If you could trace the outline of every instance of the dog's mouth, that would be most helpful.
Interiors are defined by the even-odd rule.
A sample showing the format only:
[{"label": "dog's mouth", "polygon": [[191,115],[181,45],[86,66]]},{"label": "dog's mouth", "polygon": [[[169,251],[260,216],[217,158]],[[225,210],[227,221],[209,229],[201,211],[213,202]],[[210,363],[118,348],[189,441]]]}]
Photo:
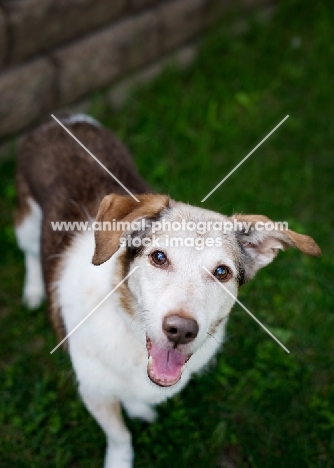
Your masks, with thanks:
[{"label": "dog's mouth", "polygon": [[191,355],[185,354],[174,348],[161,348],[148,337],[146,337],[146,345],[148,353],[148,361],[147,370],[148,376],[152,382],[159,386],[166,387],[174,385],[181,379],[182,373],[186,362],[190,359]]}]

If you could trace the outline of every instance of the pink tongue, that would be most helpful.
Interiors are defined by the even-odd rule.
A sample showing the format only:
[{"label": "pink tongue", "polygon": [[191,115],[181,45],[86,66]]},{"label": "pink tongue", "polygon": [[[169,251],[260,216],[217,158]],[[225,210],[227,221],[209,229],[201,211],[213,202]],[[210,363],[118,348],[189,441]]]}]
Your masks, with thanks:
[{"label": "pink tongue", "polygon": [[166,349],[160,348],[152,342],[152,345],[150,351],[150,355],[152,356],[153,360],[152,370],[154,373],[155,378],[162,381],[171,382],[179,379],[181,375],[181,369],[184,364],[186,360],[186,356],[177,350],[172,348],[173,349]]}]

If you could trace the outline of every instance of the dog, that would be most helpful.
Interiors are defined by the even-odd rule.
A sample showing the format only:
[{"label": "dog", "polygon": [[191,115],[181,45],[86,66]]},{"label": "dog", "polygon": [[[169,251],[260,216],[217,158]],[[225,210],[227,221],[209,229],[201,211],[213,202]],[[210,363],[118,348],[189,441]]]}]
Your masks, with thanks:
[{"label": "dog", "polygon": [[[200,372],[213,358],[223,343],[227,321],[240,286],[251,279],[259,269],[270,263],[280,250],[294,247],[309,255],[321,255],[320,249],[312,238],[287,229],[260,230],[257,226],[272,222],[264,216],[235,214],[231,217],[173,200],[168,195],[155,193],[139,175],[128,151],[110,131],[88,116],[75,115],[61,118],[62,124],[98,158],[105,168],[101,167],[56,121],[49,121],[26,137],[19,150],[16,178],[18,202],[15,222],[18,245],[24,253],[26,270],[23,298],[29,308],[38,307],[46,294],[53,325],[60,341],[70,334],[65,342],[75,371],[80,395],[87,408],[106,434],[107,442],[104,468],[131,468],[134,457],[130,434],[123,420],[121,407],[130,417],[152,422],[156,419],[155,406],[180,391],[195,373]],[[75,230],[53,229],[54,222],[77,223]],[[241,224],[242,228],[222,231],[223,223],[230,225]],[[92,229],[94,223],[111,225],[113,229]],[[175,236],[176,225],[179,242],[176,246],[169,241]],[[81,222],[87,229],[79,229]],[[200,231],[199,225],[208,227]]]}]

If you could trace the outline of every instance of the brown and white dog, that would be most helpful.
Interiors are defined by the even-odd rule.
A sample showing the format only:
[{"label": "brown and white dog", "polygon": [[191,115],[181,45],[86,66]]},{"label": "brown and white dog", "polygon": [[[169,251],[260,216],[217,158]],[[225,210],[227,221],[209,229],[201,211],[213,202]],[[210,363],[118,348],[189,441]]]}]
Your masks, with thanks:
[{"label": "brown and white dog", "polygon": [[[109,131],[87,116],[79,115],[61,119],[63,123],[140,201],[135,200],[54,121],[47,123],[26,138],[20,150],[17,169],[18,207],[16,217],[16,232],[18,243],[25,255],[26,271],[23,298],[29,308],[39,307],[46,290],[53,324],[60,340],[73,330],[134,268],[138,268],[66,341],[78,382],[80,394],[88,409],[104,430],[107,438],[105,468],[128,468],[132,466],[133,455],[131,436],[122,419],[121,404],[130,417],[138,417],[151,422],[156,418],[153,407],[181,390],[193,374],[200,371],[213,357],[224,340],[226,323],[240,285],[252,278],[258,269],[271,262],[279,250],[292,246],[309,255],[320,256],[320,250],[312,238],[287,230],[258,231],[256,222],[268,222],[268,218],[255,215],[235,215],[231,217],[175,201],[164,195],[154,193],[138,174],[126,149]],[[196,226],[203,222],[212,227],[203,232],[189,228],[177,234],[189,243],[172,247],[168,240],[176,233],[162,227],[162,221]],[[145,221],[145,229],[92,230],[93,221]],[[53,230],[51,222],[89,222],[87,230],[61,231]],[[247,223],[251,228],[224,232],[212,228],[217,225],[237,220]],[[153,241],[134,246],[130,241],[135,239]],[[210,238],[211,242],[195,242]],[[220,281],[232,296],[221,287]]]}]

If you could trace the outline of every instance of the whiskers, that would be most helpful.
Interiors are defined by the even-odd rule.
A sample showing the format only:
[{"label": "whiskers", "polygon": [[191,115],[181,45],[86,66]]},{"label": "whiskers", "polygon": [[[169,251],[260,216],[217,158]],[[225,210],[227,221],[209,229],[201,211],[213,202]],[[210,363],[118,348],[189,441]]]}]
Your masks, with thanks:
[{"label": "whiskers", "polygon": [[139,314],[135,314],[137,315],[132,319],[132,325],[136,328],[140,335],[141,334],[145,334],[146,326],[144,318],[142,318]]},{"label": "whiskers", "polygon": [[209,335],[212,339],[216,341],[219,346],[220,344],[220,343],[213,334],[212,334],[208,332],[207,331],[207,335]]},{"label": "whiskers", "polygon": [[[138,311],[137,311],[135,315],[132,319],[131,324],[136,334],[141,338],[145,337],[145,341],[147,335],[149,335],[148,330],[154,330],[158,327],[156,322],[157,318],[147,309],[143,309]],[[165,343],[163,339],[163,334],[160,340],[155,338],[155,342],[158,346],[161,345],[161,347],[165,346]],[[162,325],[160,325],[161,330]]]},{"label": "whiskers", "polygon": [[212,333],[208,332],[207,331],[207,336],[206,338],[198,349],[198,351],[200,351],[208,347],[214,350],[216,350],[218,344],[218,348],[220,345],[221,347],[222,341],[221,339],[217,339]]},{"label": "whiskers", "polygon": [[131,321],[131,327],[135,333],[135,334],[139,341],[142,341],[142,338],[146,338],[147,322],[145,314],[148,310],[141,310],[136,312]]},{"label": "whiskers", "polygon": [[150,328],[151,325],[154,326],[154,318],[152,314],[148,309],[138,310],[133,320],[137,321],[138,323],[143,329],[146,333],[147,328]]}]

